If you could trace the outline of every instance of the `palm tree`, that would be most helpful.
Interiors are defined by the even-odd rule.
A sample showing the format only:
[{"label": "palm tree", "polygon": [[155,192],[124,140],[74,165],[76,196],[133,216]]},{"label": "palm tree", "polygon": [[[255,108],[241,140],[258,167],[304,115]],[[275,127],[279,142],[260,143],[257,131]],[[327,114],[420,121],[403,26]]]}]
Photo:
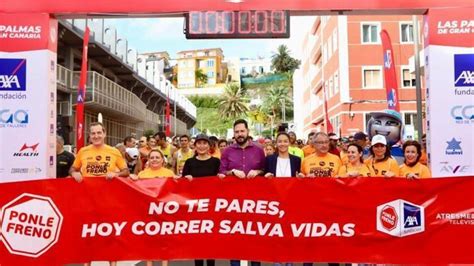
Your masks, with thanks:
[{"label": "palm tree", "polygon": [[288,88],[284,87],[271,87],[267,92],[263,104],[263,108],[274,120],[278,117],[282,118],[282,114],[281,110],[284,104],[284,109],[292,109],[292,100],[289,95]]},{"label": "palm tree", "polygon": [[226,85],[224,94],[223,94],[222,98],[219,102],[219,110],[222,115],[227,118],[235,119],[245,114],[249,110],[246,103],[247,101],[245,93],[242,89],[238,84],[233,83]]},{"label": "palm tree", "polygon": [[290,56],[290,52],[287,46],[285,45],[280,45],[277,49],[277,53],[273,54],[272,59],[272,69],[275,70],[280,73],[290,72],[294,72],[294,70],[298,68],[301,63],[301,61],[293,58]]},{"label": "palm tree", "polygon": [[204,74],[202,69],[198,69],[196,70],[195,71],[195,75],[197,86],[198,88],[203,86],[208,80],[208,78],[206,74]]}]

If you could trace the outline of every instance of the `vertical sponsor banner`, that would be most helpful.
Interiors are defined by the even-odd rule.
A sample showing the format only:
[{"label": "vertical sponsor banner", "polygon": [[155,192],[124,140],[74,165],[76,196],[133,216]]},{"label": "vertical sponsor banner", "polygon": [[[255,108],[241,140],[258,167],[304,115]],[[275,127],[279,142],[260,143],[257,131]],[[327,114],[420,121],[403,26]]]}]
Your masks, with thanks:
[{"label": "vertical sponsor banner", "polygon": [[334,130],[329,118],[327,102],[326,88],[326,84],[324,84],[323,87],[324,105],[325,118],[326,130],[327,133],[332,133]]},{"label": "vertical sponsor banner", "polygon": [[393,55],[393,51],[389,34],[386,30],[382,30],[380,34],[382,42],[383,51],[384,69],[384,75],[386,91],[388,107],[388,109],[394,110],[400,112],[399,100],[398,95],[398,89],[396,73],[395,64]]},{"label": "vertical sponsor banner", "polygon": [[77,95],[76,116],[76,141],[77,151],[79,151],[84,145],[84,103],[86,95],[87,70],[87,64],[88,48],[89,36],[90,32],[87,26],[84,33],[83,42],[82,62],[81,69],[80,78],[78,91]]},{"label": "vertical sponsor banner", "polygon": [[170,113],[171,109],[170,111],[169,91],[171,89],[168,89],[167,99],[166,102],[165,119],[165,133],[168,138],[171,134],[171,128]]},{"label": "vertical sponsor banner", "polygon": [[474,119],[474,23],[472,16],[474,8],[458,9],[431,9],[425,19],[425,27],[424,31],[426,64],[425,69],[426,76],[428,109],[428,153],[433,176],[469,176],[474,174]]},{"label": "vertical sponsor banner", "polygon": [[56,59],[57,35],[57,21],[50,18],[48,14],[1,14],[0,19],[0,145],[1,149],[0,160],[0,182],[39,179],[47,177],[55,177],[56,149]]}]

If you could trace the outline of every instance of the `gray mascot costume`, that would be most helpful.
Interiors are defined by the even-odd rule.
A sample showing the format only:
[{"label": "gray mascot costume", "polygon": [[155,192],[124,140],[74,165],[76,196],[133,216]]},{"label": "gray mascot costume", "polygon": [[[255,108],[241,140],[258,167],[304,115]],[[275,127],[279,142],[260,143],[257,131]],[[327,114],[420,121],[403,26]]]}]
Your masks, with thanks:
[{"label": "gray mascot costume", "polygon": [[374,112],[370,114],[371,118],[368,122],[367,127],[369,138],[372,139],[372,137],[378,134],[385,136],[387,141],[388,146],[391,148],[391,155],[396,159],[399,164],[403,163],[404,158],[400,142],[402,134],[403,128],[402,118],[400,113],[394,110],[387,109],[380,112]]}]

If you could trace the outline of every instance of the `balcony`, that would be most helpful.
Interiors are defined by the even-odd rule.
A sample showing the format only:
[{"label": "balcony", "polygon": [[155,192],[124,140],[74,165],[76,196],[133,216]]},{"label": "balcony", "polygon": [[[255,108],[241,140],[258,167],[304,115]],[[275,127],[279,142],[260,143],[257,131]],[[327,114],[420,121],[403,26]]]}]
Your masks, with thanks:
[{"label": "balcony", "polygon": [[[90,71],[87,74],[87,79],[85,105],[88,110],[97,112],[101,112],[113,118],[123,120],[127,120],[130,122],[145,122],[146,112],[146,107],[145,103],[141,101],[139,97],[121,86],[96,72]],[[73,99],[77,99],[77,90],[80,76],[80,72],[73,72],[72,85]]]},{"label": "balcony", "polygon": [[70,93],[71,92],[72,78],[72,72],[66,68],[58,64],[57,67],[57,89],[62,91]]}]

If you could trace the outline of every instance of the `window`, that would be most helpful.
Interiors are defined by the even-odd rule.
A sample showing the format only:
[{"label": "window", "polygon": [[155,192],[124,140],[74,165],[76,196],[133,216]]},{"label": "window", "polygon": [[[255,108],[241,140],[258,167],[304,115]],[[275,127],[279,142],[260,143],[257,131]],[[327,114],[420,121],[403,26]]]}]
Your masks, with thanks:
[{"label": "window", "polygon": [[402,68],[402,87],[415,87],[416,85],[416,78],[415,74],[410,73],[408,68]]},{"label": "window", "polygon": [[334,94],[337,94],[339,91],[339,82],[338,71],[336,71],[334,75]]},{"label": "window", "polygon": [[207,77],[210,78],[214,78],[214,72],[213,71],[209,71],[208,73],[207,71]]},{"label": "window", "polygon": [[383,86],[382,76],[382,72],[380,67],[371,67],[367,68],[362,68],[363,74],[363,88],[382,88]]},{"label": "window", "polygon": [[415,113],[405,113],[404,116],[404,124],[407,125],[411,125],[415,126],[417,118],[417,114]]},{"label": "window", "polygon": [[241,72],[243,74],[247,73],[246,72],[246,68],[244,67],[242,67]]},{"label": "window", "polygon": [[370,24],[362,24],[362,43],[365,44],[378,44],[379,42],[379,31],[380,33],[379,24],[377,23],[374,23]]},{"label": "window", "polygon": [[208,60],[207,62],[207,66],[210,67],[214,67],[214,60]]},{"label": "window", "polygon": [[334,29],[332,37],[333,37],[333,42],[332,40],[333,48],[333,52],[335,52],[336,51],[338,47],[337,48],[338,38],[337,33],[337,29]]},{"label": "window", "polygon": [[330,99],[333,95],[334,97],[335,92],[334,94],[334,87],[333,78],[332,76],[329,80],[329,97]]},{"label": "window", "polygon": [[330,59],[333,53],[332,48],[333,48],[332,45],[332,37],[331,37],[329,38],[328,39],[327,45],[328,53],[328,60]]},{"label": "window", "polygon": [[400,42],[403,43],[413,43],[414,39],[413,30],[413,24],[411,23],[401,23],[400,26]]},{"label": "window", "polygon": [[262,74],[264,73],[264,68],[265,67],[261,66],[259,68],[259,73]]}]

